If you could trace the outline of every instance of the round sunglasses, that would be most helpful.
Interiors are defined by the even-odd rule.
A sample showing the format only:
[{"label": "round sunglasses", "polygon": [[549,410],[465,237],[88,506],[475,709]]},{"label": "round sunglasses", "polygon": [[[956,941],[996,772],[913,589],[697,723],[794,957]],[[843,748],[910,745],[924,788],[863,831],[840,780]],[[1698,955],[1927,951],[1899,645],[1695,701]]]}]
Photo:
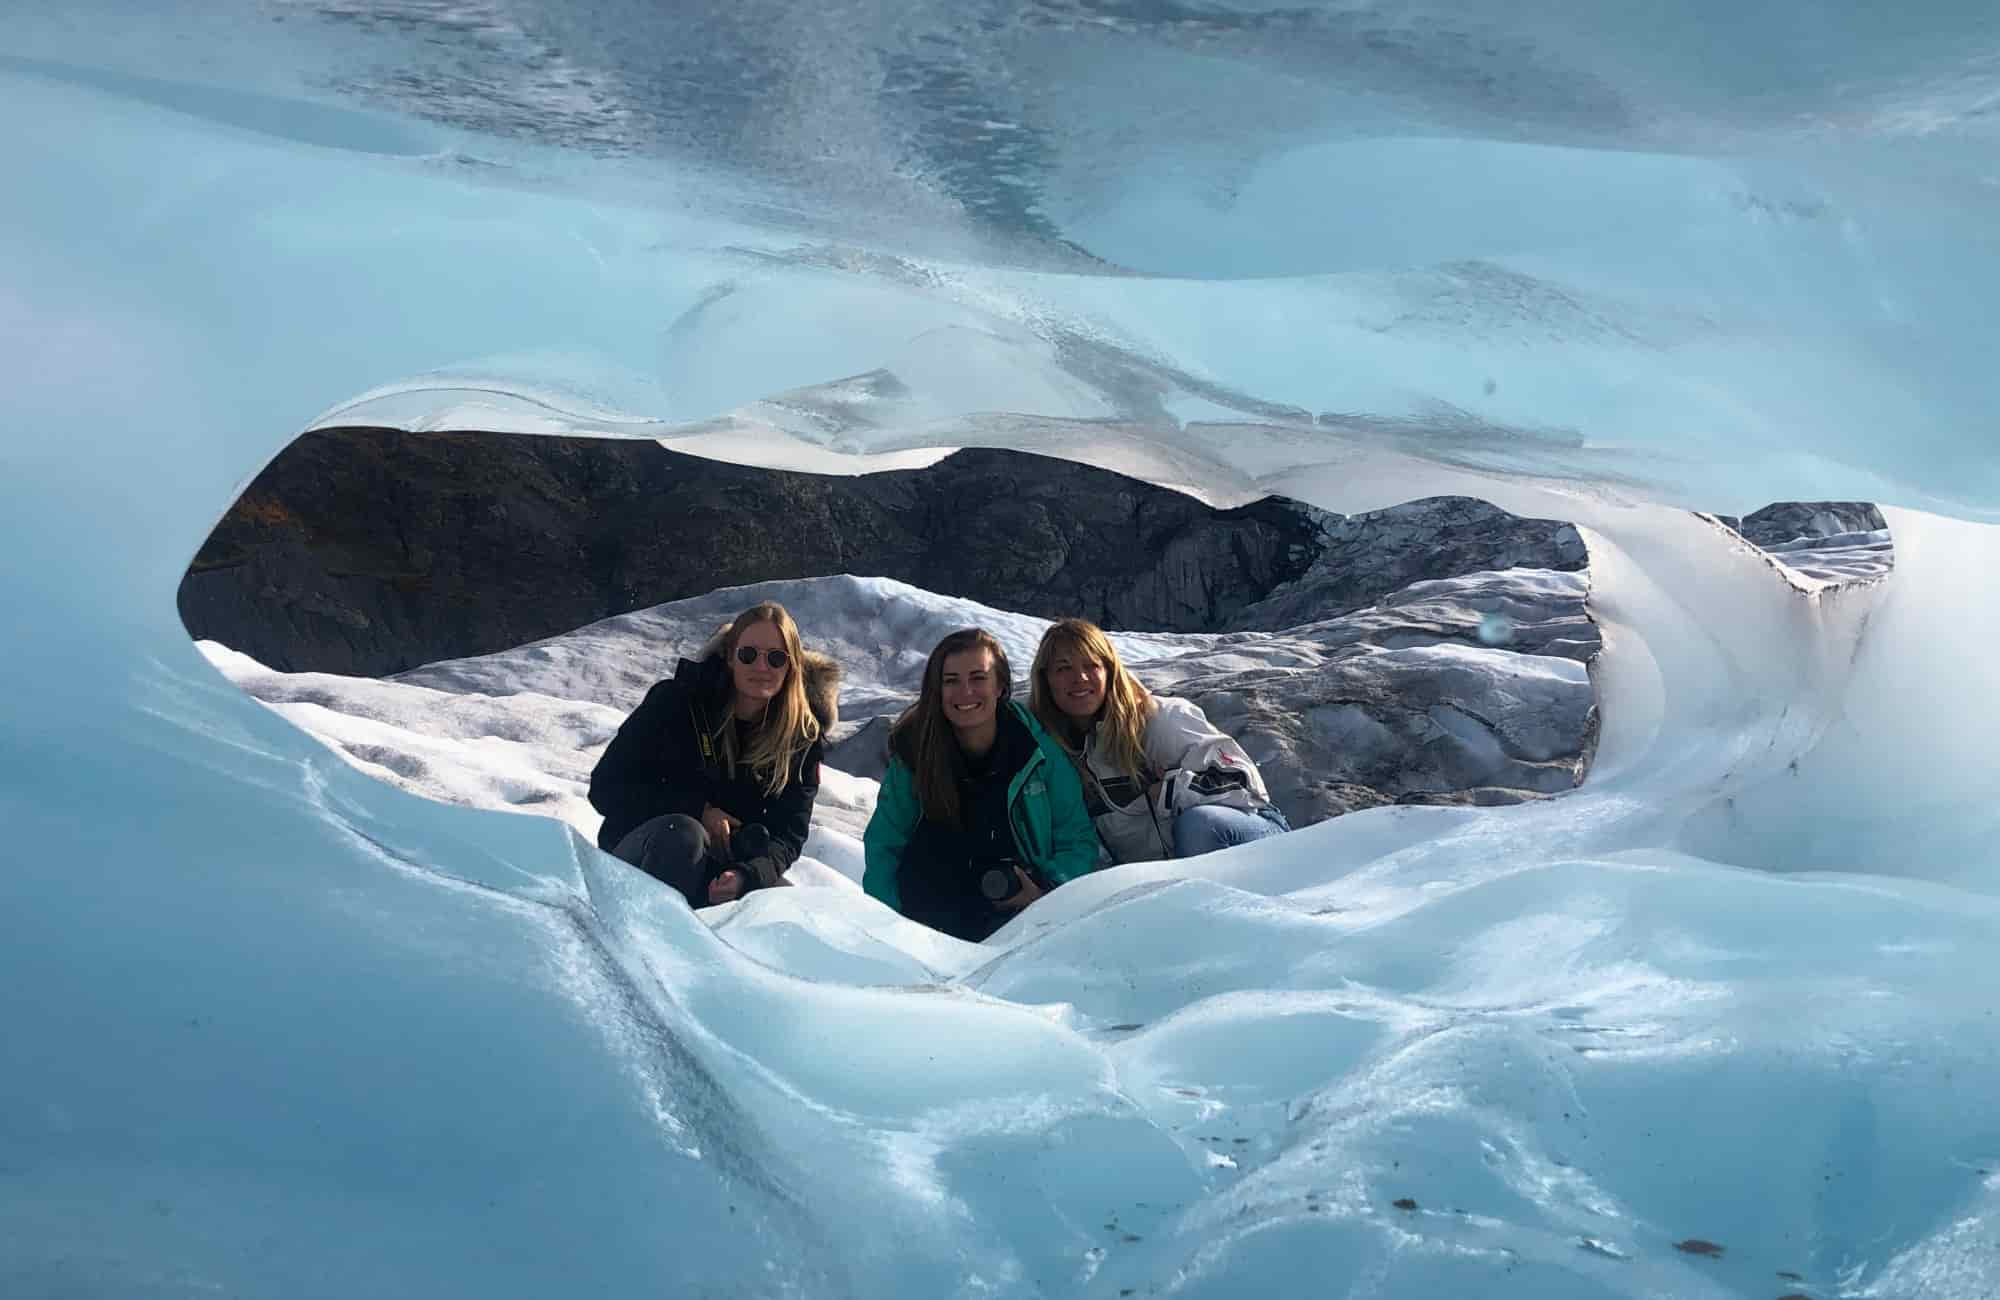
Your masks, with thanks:
[{"label": "round sunglasses", "polygon": [[[771,669],[782,670],[788,665],[789,657],[784,649],[771,649],[763,652],[766,662]],[[756,663],[760,652],[750,645],[739,645],[734,652],[737,662],[747,666]]]}]

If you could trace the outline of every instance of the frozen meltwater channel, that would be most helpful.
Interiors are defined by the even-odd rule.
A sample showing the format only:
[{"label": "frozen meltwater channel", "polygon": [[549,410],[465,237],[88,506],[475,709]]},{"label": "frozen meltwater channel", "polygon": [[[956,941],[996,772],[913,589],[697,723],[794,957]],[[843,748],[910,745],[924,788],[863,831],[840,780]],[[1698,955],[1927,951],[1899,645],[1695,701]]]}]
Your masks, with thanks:
[{"label": "frozen meltwater channel", "polygon": [[[1486,6],[629,6],[276,0],[179,8],[91,3],[7,16],[0,220],[0,490],[10,683],[1,711],[0,1295],[1036,1295],[1989,1296],[2000,1286],[2000,1122],[1995,1122],[1994,591],[1991,331],[2000,32],[1980,8],[1660,5],[1581,28],[1567,7]],[[218,676],[172,613],[184,565],[244,481],[317,421],[624,433],[763,464],[847,471],[981,443],[1054,451],[1232,501],[1271,488],[1344,512],[1449,491],[1579,523],[1590,546],[1604,731],[1590,782],[1566,797],[1505,809],[1380,809],[1200,861],[1092,875],[977,949],[921,933],[849,890],[772,890],[706,923],[554,822],[434,805],[358,773]],[[1688,512],[1810,496],[1883,501],[1898,551],[1889,582],[1816,590]]]}]

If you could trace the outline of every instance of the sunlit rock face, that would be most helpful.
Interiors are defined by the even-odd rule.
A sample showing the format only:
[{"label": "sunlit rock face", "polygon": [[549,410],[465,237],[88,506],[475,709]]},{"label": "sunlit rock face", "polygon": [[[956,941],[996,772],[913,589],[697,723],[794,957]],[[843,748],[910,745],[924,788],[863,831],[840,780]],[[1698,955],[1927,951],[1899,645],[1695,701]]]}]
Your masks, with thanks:
[{"label": "sunlit rock face", "polygon": [[1326,522],[1321,528],[1317,551],[1307,570],[1242,612],[1234,622],[1241,628],[1270,630],[1342,615],[1380,600],[1415,582],[1514,568],[1573,572],[1587,567],[1587,550],[1573,526],[1554,520],[1521,520],[1480,500],[1440,497]]},{"label": "sunlit rock face", "polygon": [[1368,609],[1276,633],[1274,641],[1293,653],[1273,658],[1283,667],[1247,667],[1241,652],[1219,655],[1226,669],[1191,663],[1173,665],[1174,692],[1195,699],[1218,725],[1244,738],[1253,756],[1274,774],[1273,791],[1288,815],[1305,822],[1383,803],[1508,803],[1569,790],[1583,778],[1595,747],[1599,713],[1588,669],[1602,642],[1585,609],[1586,583],[1581,574],[1524,569],[1412,584]]},{"label": "sunlit rock face", "polygon": [[1867,502],[1785,502],[1767,506],[1740,519],[1720,515],[1721,520],[1749,540],[1767,549],[1806,541],[1840,538],[1887,531],[1887,525],[1878,509]]},{"label": "sunlit rock face", "polygon": [[1721,520],[1766,551],[1781,558],[1788,567],[1815,580],[1831,582],[1866,581],[1886,574],[1893,566],[1893,543],[1880,511],[1871,504],[1850,502],[1796,502],[1773,504],[1740,520],[1722,515]]},{"label": "sunlit rock face", "polygon": [[[1979,6],[1664,5],[1577,22],[1574,6],[1289,7],[223,3],[175,8],[89,0],[9,15],[0,146],[0,498],[11,689],[0,704],[1,947],[0,1292],[28,1295],[1020,1295],[1745,1296],[1987,1297],[2000,1277],[1992,1124],[1996,665],[1993,409],[1995,19]],[[920,932],[847,890],[792,888],[698,917],[552,820],[443,807],[358,772],[216,675],[177,623],[174,588],[217,519],[298,430],[341,424],[645,437],[742,463],[851,473],[979,444],[1051,452],[1235,505],[1270,490],[1342,515],[1448,494],[1575,525],[1589,550],[1601,720],[1590,778],[1567,794],[1506,807],[1375,808],[1210,858],[1089,875],[973,948]],[[1741,512],[1775,500],[1878,501],[1896,540],[1894,573],[1827,589],[1689,509]],[[842,652],[885,661],[907,651],[889,626]],[[863,375],[842,409],[787,401]]]}]

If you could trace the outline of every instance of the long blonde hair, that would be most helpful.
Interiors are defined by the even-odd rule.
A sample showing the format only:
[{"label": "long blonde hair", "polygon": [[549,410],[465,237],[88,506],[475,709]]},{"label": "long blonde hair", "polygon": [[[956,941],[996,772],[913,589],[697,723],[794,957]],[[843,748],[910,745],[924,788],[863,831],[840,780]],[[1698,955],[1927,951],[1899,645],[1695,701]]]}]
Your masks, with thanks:
[{"label": "long blonde hair", "polygon": [[1149,692],[1124,668],[1110,639],[1094,624],[1084,619],[1066,619],[1053,624],[1042,637],[1031,671],[1029,708],[1047,731],[1074,753],[1082,749],[1088,725],[1081,726],[1057,706],[1047,676],[1052,661],[1062,655],[1096,661],[1105,673],[1105,700],[1094,720],[1101,750],[1116,767],[1138,780],[1145,772],[1144,732],[1157,707]]},{"label": "long blonde hair", "polygon": [[942,679],[946,657],[969,650],[985,649],[991,657],[993,678],[997,687],[996,711],[1007,708],[1011,695],[1011,669],[1004,649],[996,638],[981,628],[968,628],[951,633],[938,643],[927,660],[918,699],[899,715],[890,731],[890,751],[909,765],[925,818],[947,826],[961,826],[957,776],[959,764],[957,734],[946,716],[942,700]]},{"label": "long blonde hair", "polygon": [[[740,760],[762,779],[767,794],[781,793],[793,776],[799,760],[821,734],[821,726],[811,709],[805,689],[803,649],[795,622],[782,604],[764,601],[741,612],[728,627],[720,648],[728,678],[719,725],[714,733],[725,771],[732,771]],[[778,627],[788,659],[785,679],[753,730],[747,750],[739,756],[734,713],[733,659],[741,636],[750,626],[765,621]]]}]

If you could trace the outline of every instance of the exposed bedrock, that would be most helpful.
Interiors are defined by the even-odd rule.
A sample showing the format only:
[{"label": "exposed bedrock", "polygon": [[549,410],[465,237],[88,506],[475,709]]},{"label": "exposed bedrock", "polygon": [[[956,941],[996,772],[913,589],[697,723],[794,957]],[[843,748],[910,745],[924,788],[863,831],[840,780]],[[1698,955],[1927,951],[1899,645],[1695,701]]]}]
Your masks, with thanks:
[{"label": "exposed bedrock", "polygon": [[1717,516],[1748,540],[1766,549],[1808,538],[1827,539],[1844,535],[1887,531],[1887,524],[1879,509],[1871,502],[1776,502],[1741,518],[1730,516]]},{"label": "exposed bedrock", "polygon": [[304,435],[260,474],[201,549],[179,591],[182,616],[194,637],[221,641],[277,669],[381,676],[433,661],[498,651],[630,610],[754,581],[847,573],[882,575],[1024,613],[1088,616],[1112,627],[1164,630],[1212,629],[1305,567],[1314,552],[1318,512],[1271,498],[1228,511],[1102,470],[1013,452],[964,451],[925,469],[844,478],[753,469],[677,454],[648,441],[348,429]]},{"label": "exposed bedrock", "polygon": [[1273,630],[1360,609],[1415,582],[1516,567],[1578,572],[1587,565],[1587,550],[1575,527],[1565,522],[1520,518],[1484,501],[1463,497],[1436,497],[1348,517],[1327,515],[1314,557],[1303,573],[1273,589],[1265,598],[1241,611],[1234,624],[1241,629]]},{"label": "exposed bedrock", "polygon": [[[1602,646],[1597,628],[1587,613],[1585,574],[1513,568],[1412,584],[1361,610],[1275,632],[1254,632],[1214,638],[1171,657],[1135,664],[1134,671],[1151,690],[1193,699],[1219,727],[1239,737],[1265,774],[1273,796],[1296,826],[1383,803],[1511,803],[1562,792],[1581,782],[1594,752],[1599,718],[1587,665]],[[838,728],[827,761],[844,772],[877,778],[885,767],[888,712],[871,717],[852,714]],[[907,692],[876,700],[875,708],[893,711],[909,701]]]},{"label": "exposed bedrock", "polygon": [[1588,668],[1602,641],[1586,610],[1586,576],[1540,569],[1513,569],[1412,584],[1371,607],[1270,634],[1247,634],[1215,648],[1149,666],[1142,674],[1156,690],[1193,699],[1222,730],[1237,735],[1265,773],[1274,798],[1295,825],[1383,803],[1511,803],[1558,793],[1582,781],[1595,748],[1599,718]]},{"label": "exposed bedrock", "polygon": [[1782,502],[1741,517],[1716,516],[1721,521],[1789,567],[1813,579],[1835,584],[1871,580],[1884,576],[1893,569],[1893,547],[1886,521],[1877,507],[1866,502]]},{"label": "exposed bedrock", "polygon": [[384,676],[426,663],[499,651],[620,613],[747,582],[844,573],[885,576],[1004,609],[1050,617],[1079,615],[1122,630],[1211,631],[1240,626],[1243,612],[1279,592],[1287,608],[1319,617],[1369,603],[1410,581],[1514,564],[1578,568],[1582,550],[1567,525],[1518,519],[1476,502],[1419,503],[1346,519],[1275,497],[1221,512],[1187,496],[1088,466],[1013,452],[966,450],[925,469],[837,478],[748,468],[673,453],[651,441],[348,429],[305,434],[259,475],[202,547],[180,589],[181,615],[195,638],[218,640],[276,669]]}]

